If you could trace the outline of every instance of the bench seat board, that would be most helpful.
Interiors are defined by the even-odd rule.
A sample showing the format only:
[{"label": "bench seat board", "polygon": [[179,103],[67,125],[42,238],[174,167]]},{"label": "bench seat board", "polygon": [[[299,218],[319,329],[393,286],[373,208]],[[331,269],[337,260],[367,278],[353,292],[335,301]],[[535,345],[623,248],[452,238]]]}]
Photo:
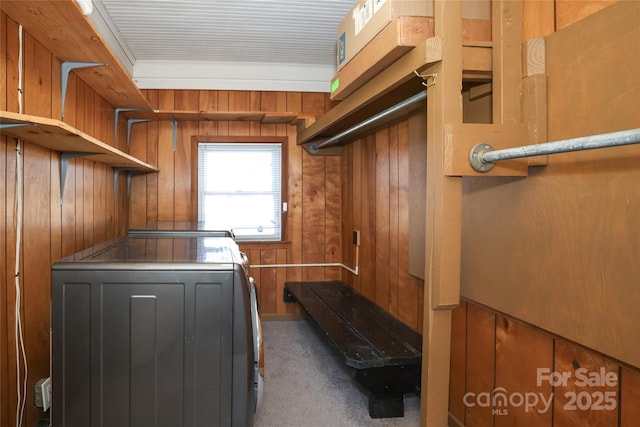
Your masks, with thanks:
[{"label": "bench seat board", "polygon": [[422,338],[419,334],[340,280],[326,282],[288,282],[284,285],[307,313],[317,324],[330,341],[345,358],[347,365],[358,369],[398,365],[421,364],[421,348]]},{"label": "bench seat board", "polygon": [[369,396],[369,413],[372,418],[402,417],[404,413],[403,393],[419,392],[421,379],[421,353],[422,339],[421,335],[366,298],[349,285],[341,281],[325,281],[323,282],[285,282],[285,289],[302,307],[306,313],[342,357],[351,369],[354,379],[367,389]]}]

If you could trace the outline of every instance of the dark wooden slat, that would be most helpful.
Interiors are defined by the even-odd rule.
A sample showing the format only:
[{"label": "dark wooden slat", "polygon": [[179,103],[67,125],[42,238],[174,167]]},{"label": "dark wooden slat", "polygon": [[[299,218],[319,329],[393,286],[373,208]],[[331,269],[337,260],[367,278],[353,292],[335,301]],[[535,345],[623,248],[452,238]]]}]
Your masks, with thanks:
[{"label": "dark wooden slat", "polygon": [[337,281],[329,282],[308,283],[308,286],[353,329],[355,333],[359,334],[385,357],[386,364],[397,363],[419,363],[421,356],[421,339],[419,335],[401,322],[350,287]]},{"label": "dark wooden slat", "polygon": [[323,331],[332,343],[343,355],[347,361],[347,365],[360,369],[374,367],[419,364],[421,360],[421,339],[420,335],[341,281],[328,281],[326,282],[287,282],[286,287]]},{"label": "dark wooden slat", "polygon": [[353,333],[353,330],[346,324],[342,320],[338,315],[327,307],[317,296],[311,289],[307,287],[305,282],[287,282],[285,286],[319,327],[329,340],[340,352],[345,357],[347,365],[356,368],[364,368],[378,366],[383,366],[382,356],[373,350],[369,344],[361,337]]}]

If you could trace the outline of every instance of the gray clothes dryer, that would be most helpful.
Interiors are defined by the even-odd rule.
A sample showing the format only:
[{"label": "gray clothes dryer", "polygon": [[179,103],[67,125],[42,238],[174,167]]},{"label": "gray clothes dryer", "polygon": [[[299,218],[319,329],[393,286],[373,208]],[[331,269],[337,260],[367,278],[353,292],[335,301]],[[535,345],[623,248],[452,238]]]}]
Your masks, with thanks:
[{"label": "gray clothes dryer", "polygon": [[250,289],[246,263],[233,239],[226,237],[156,238],[128,237],[101,244],[55,263],[52,268],[52,426],[69,427],[81,426],[126,427],[152,426],[173,427],[251,426],[253,422],[254,390],[254,354]]},{"label": "gray clothes dryer", "polygon": [[[128,232],[128,236],[153,238],[166,237],[202,237],[206,236],[215,237],[226,237],[235,238],[234,233],[230,230],[218,230],[207,227],[205,223],[201,221],[153,221],[130,228]],[[249,276],[250,290],[251,312],[253,331],[254,365],[254,413],[258,411],[264,391],[264,348],[261,319],[259,313],[257,289],[253,278]],[[248,260],[243,252],[241,253],[244,263],[248,265]]]}]

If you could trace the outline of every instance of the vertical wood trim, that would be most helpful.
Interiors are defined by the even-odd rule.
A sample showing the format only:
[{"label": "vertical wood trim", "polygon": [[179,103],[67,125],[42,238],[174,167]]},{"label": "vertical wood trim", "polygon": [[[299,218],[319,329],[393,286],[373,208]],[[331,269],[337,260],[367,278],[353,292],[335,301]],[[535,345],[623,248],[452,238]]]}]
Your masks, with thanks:
[{"label": "vertical wood trim", "polygon": [[[497,124],[521,123],[521,100],[520,95],[521,91],[522,61],[521,47],[522,27],[522,1],[494,0],[492,10],[492,33],[493,47],[492,51],[493,77],[492,83],[493,97],[493,120]],[[523,146],[527,141],[523,141]]]},{"label": "vertical wood trim", "polygon": [[465,425],[465,414],[466,406],[464,402],[464,396],[466,392],[466,375],[467,347],[467,326],[467,305],[466,301],[461,301],[460,305],[452,311],[452,330],[450,364],[451,368],[449,392],[449,411],[456,419],[460,424]]},{"label": "vertical wood trim", "polygon": [[460,91],[462,76],[462,2],[436,1],[434,7],[435,35],[440,37],[448,48],[444,50],[441,62],[429,68],[426,72],[438,74],[437,83],[429,88],[427,100],[427,217],[425,267],[425,281],[422,374],[422,390],[426,391],[421,404],[421,426],[440,426],[448,424],[448,397],[451,327],[451,310],[459,301],[460,276],[461,214],[461,178],[444,176],[444,161],[445,125],[462,123],[462,97]]}]

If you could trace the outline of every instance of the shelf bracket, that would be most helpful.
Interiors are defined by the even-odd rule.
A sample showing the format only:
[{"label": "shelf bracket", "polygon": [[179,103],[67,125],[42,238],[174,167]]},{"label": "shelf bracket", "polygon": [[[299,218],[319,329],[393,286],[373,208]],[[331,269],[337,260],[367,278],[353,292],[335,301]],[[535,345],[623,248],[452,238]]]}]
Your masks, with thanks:
[{"label": "shelf bracket", "polygon": [[65,185],[67,172],[69,160],[73,158],[89,156],[97,154],[98,153],[78,152],[61,152],[60,155],[60,204],[62,207],[63,203]]},{"label": "shelf bracket", "polygon": [[131,128],[133,124],[144,122],[148,122],[151,120],[147,119],[128,119],[127,122],[127,138],[126,142],[127,146],[127,150],[129,148],[130,140]]},{"label": "shelf bracket", "polygon": [[175,117],[173,116],[170,117],[170,118],[172,126],[172,133],[173,149],[174,153],[176,150],[177,130],[177,121]]},{"label": "shelf bracket", "polygon": [[81,68],[85,68],[99,66],[104,66],[107,64],[101,63],[77,62],[66,61],[61,63],[61,116],[64,117],[66,95],[68,83],[68,77],[70,72],[75,69]]},{"label": "shelf bracket", "polygon": [[127,198],[129,197],[130,193],[131,179],[133,175],[140,174],[144,174],[144,171],[135,170],[130,168],[125,168],[113,167],[113,196],[115,201],[117,197],[117,185],[118,179],[120,172],[127,171]]},{"label": "shelf bracket", "polygon": [[114,121],[114,143],[117,143],[117,139],[118,117],[120,112],[136,111],[140,111],[142,109],[136,108],[115,108]]},{"label": "shelf bracket", "polygon": [[30,123],[0,123],[0,130],[3,129],[7,129],[17,127],[34,125]]}]

